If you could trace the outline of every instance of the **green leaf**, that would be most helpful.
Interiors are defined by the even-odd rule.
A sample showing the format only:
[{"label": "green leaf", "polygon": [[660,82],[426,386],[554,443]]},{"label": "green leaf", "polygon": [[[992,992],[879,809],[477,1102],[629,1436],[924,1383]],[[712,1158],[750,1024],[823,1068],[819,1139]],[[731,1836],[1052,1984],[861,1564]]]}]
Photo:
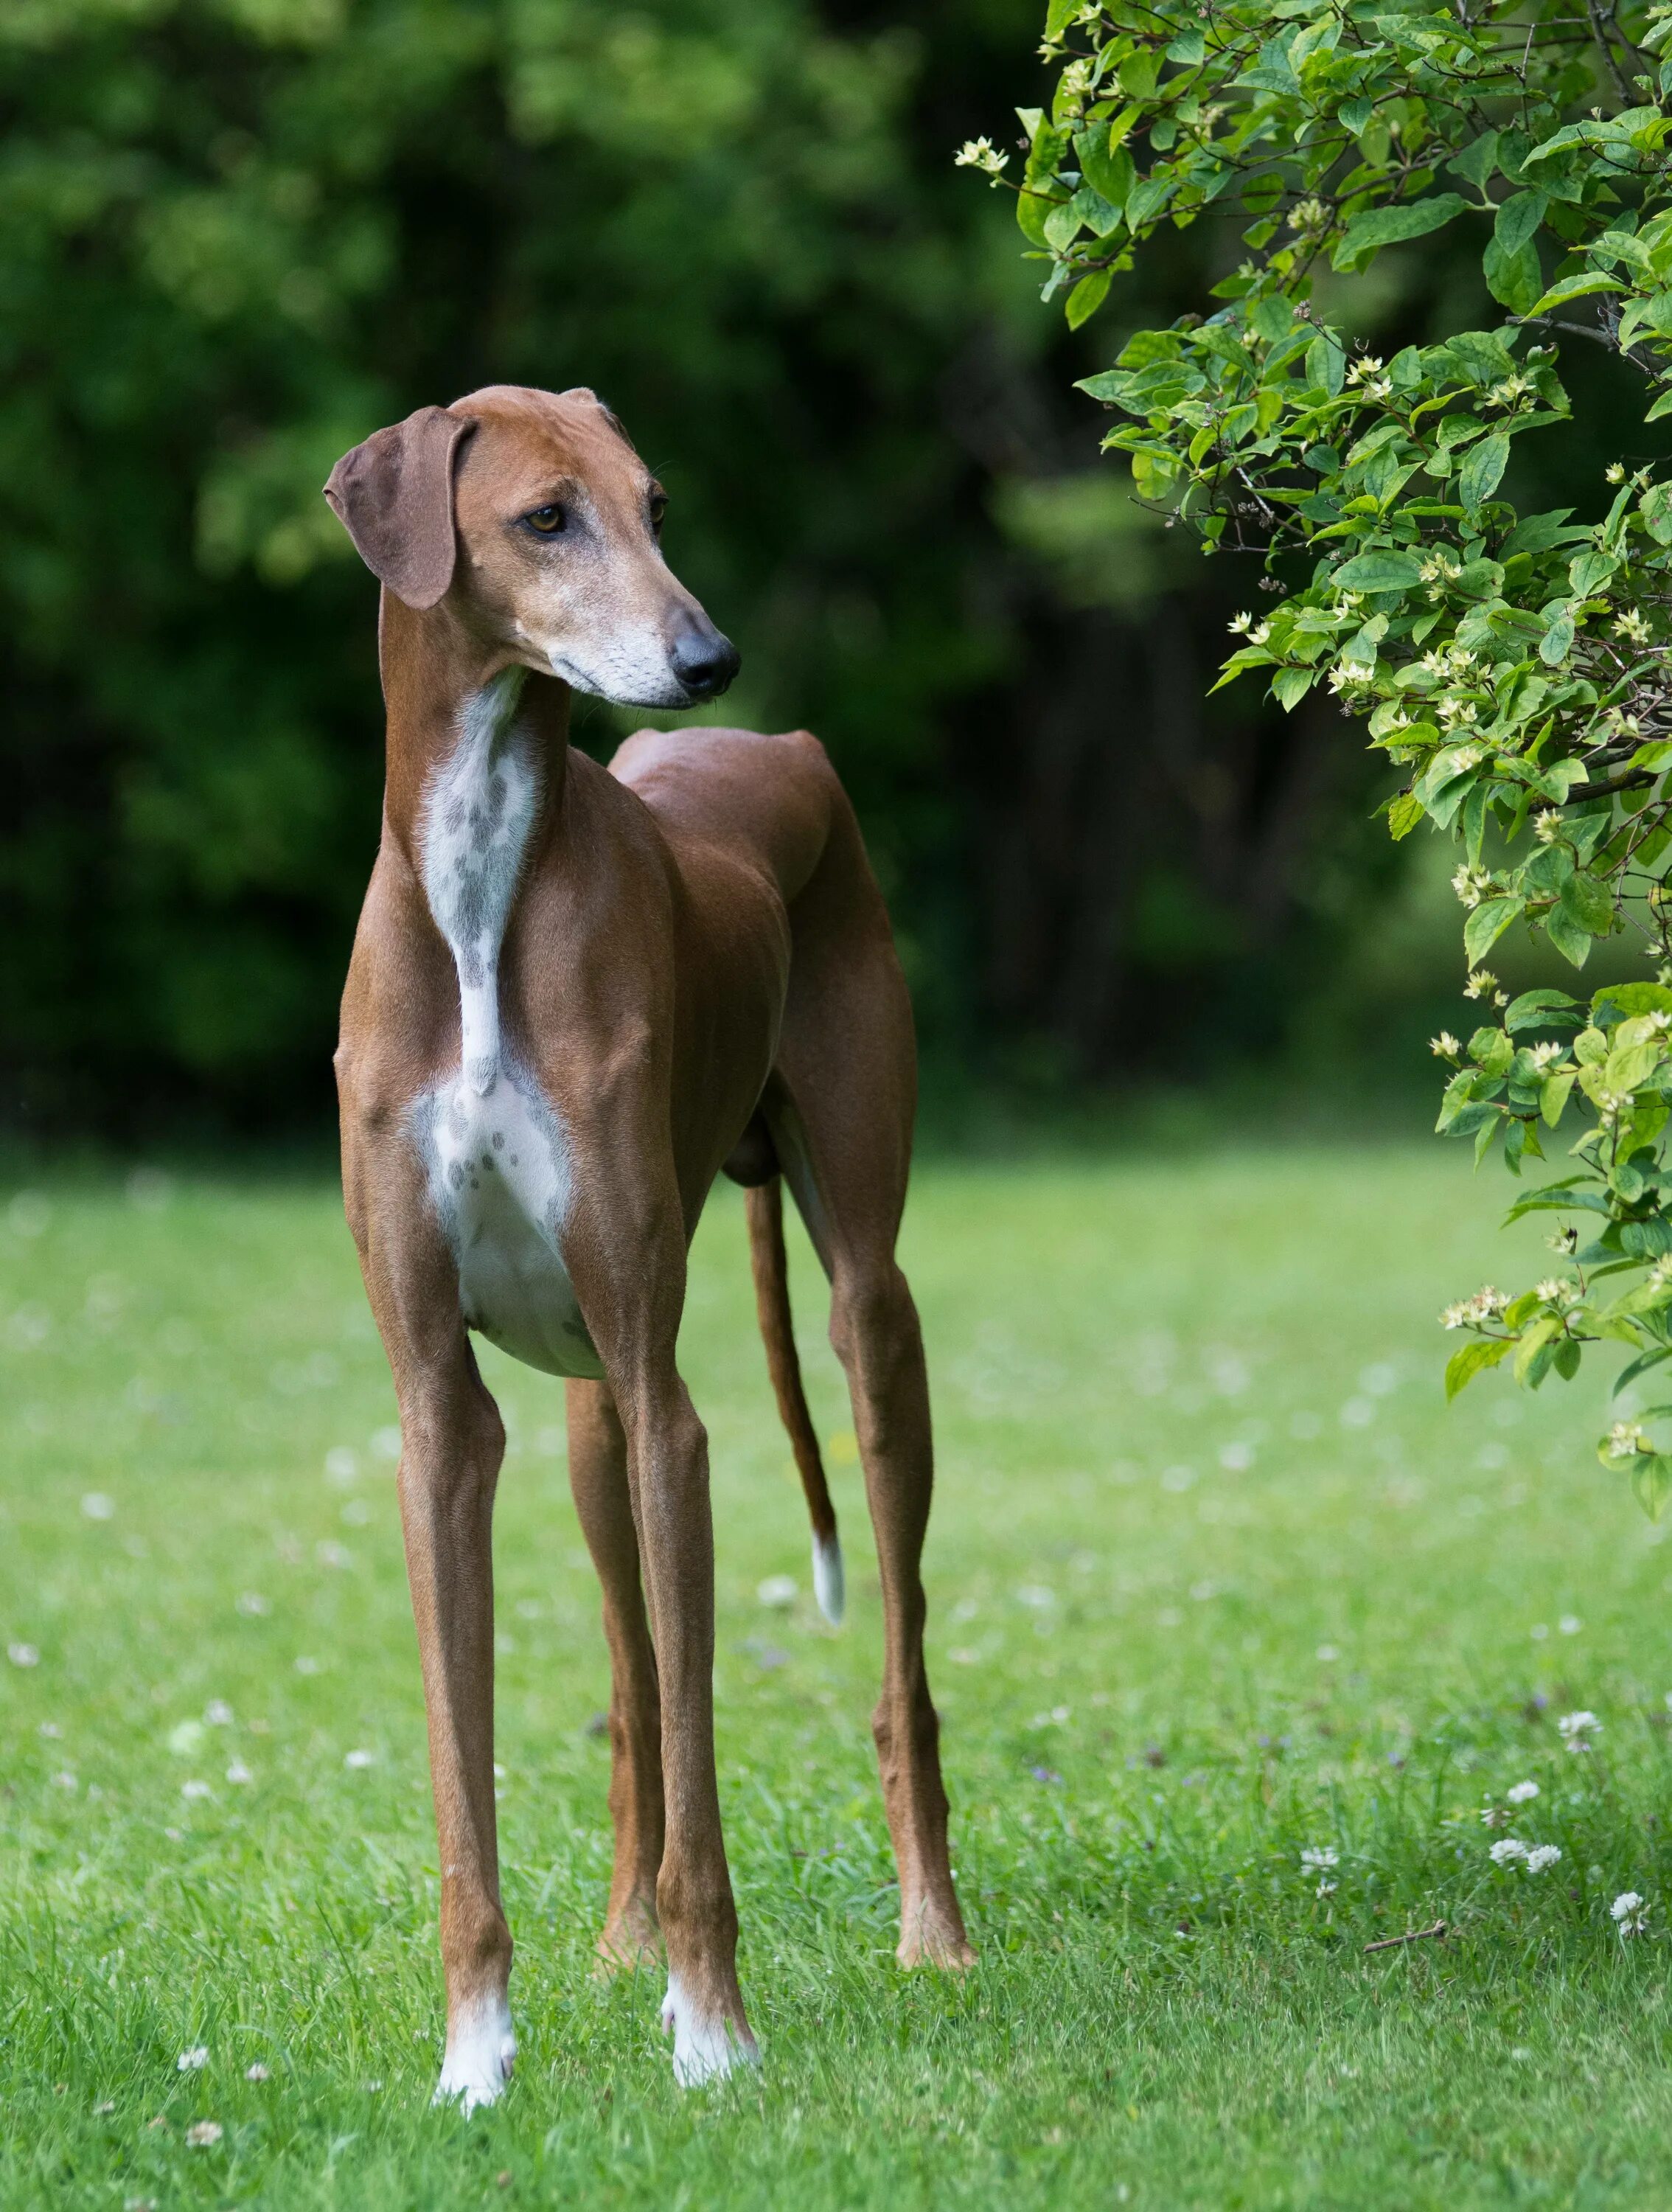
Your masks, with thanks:
[{"label": "green leaf", "polygon": [[1592,941],[1590,934],[1568,915],[1559,902],[1551,908],[1542,917],[1544,929],[1552,945],[1576,968],[1583,966],[1587,959]]},{"label": "green leaf", "polygon": [[1365,592],[1413,590],[1421,580],[1421,566],[1414,556],[1393,550],[1376,550],[1356,556],[1335,571],[1331,581],[1335,588]]},{"label": "green leaf", "polygon": [[1108,293],[1112,279],[1112,270],[1106,269],[1088,275],[1080,280],[1069,294],[1065,308],[1068,328],[1077,330],[1096,312]]},{"label": "green leaf", "polygon": [[1578,870],[1563,885],[1559,907],[1576,923],[1595,938],[1610,934],[1614,921],[1614,903],[1611,893],[1593,876]]},{"label": "green leaf", "polygon": [[1540,988],[1518,995],[1505,1012],[1505,1025],[1511,1033],[1535,1026],[1543,1026],[1571,1012],[1577,1020],[1579,1002],[1559,990]]},{"label": "green leaf", "polygon": [[1466,509],[1474,510],[1496,490],[1507,462],[1510,447],[1509,433],[1499,429],[1470,448],[1460,468],[1457,481],[1459,495]]},{"label": "green leaf", "polygon": [[1414,830],[1424,819],[1426,811],[1420,802],[1410,792],[1401,792],[1389,803],[1387,815],[1391,836],[1396,842]]},{"label": "green leaf", "polygon": [[1448,1401],[1456,1398],[1476,1374],[1496,1365],[1515,1347],[1509,1339],[1474,1339],[1461,1346],[1449,1359],[1445,1371],[1445,1392]]},{"label": "green leaf", "polygon": [[1558,1126],[1568,1098],[1577,1078],[1577,1071],[1571,1068],[1546,1076],[1540,1087],[1540,1113],[1547,1126],[1552,1127]]},{"label": "green leaf", "polygon": [[1470,965],[1478,964],[1487,951],[1523,908],[1524,902],[1517,896],[1505,896],[1485,900],[1468,915],[1464,931],[1465,949]]},{"label": "green leaf", "polygon": [[1468,204],[1456,192],[1444,192],[1404,204],[1372,209],[1353,218],[1335,252],[1332,264],[1339,270],[1356,270],[1365,265],[1382,247],[1431,234],[1455,218]]},{"label": "green leaf", "polygon": [[1630,288],[1620,280],[1600,273],[1591,272],[1560,280],[1536,300],[1530,309],[1523,312],[1535,315],[1543,314],[1577,298],[1603,291],[1626,293]]},{"label": "green leaf", "polygon": [[1575,626],[1572,609],[1564,603],[1547,618],[1544,633],[1539,646],[1540,659],[1547,665],[1557,666],[1566,660],[1572,647],[1575,634]]},{"label": "green leaf", "polygon": [[1278,702],[1286,710],[1292,709],[1307,693],[1316,681],[1317,672],[1301,668],[1284,668],[1273,680],[1272,691]]},{"label": "green leaf", "polygon": [[1331,397],[1338,396],[1343,386],[1345,369],[1345,350],[1334,334],[1327,331],[1322,333],[1309,344],[1304,358],[1305,374],[1310,388],[1326,391]]},{"label": "green leaf", "polygon": [[1656,1452],[1633,1454],[1630,1463],[1633,1492],[1650,1520],[1659,1521],[1672,1494],[1672,1457]]}]

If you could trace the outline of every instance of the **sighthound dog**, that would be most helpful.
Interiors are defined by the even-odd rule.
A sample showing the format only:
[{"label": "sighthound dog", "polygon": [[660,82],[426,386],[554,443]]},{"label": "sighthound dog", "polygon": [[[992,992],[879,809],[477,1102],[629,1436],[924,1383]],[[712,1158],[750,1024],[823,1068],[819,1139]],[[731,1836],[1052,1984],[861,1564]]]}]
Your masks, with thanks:
[{"label": "sighthound dog", "polygon": [[471,1329],[567,1383],[571,1486],[601,1585],[611,1668],[613,1876],[599,1952],[608,1965],[665,1956],[676,2077],[696,2084],[756,2055],[735,1972],[736,1918],[720,1820],[713,1737],[714,1567],[706,1437],[674,1360],[690,1237],[718,1171],[745,1184],[758,1310],[779,1406],[809,1498],[818,1601],[833,1621],[842,1612],[842,1555],[791,1335],[779,1188],[787,1179],[832,1286],[831,1338],[848,1382],[879,1557],[885,1633],[885,1680],[872,1722],[901,1893],[900,1960],[958,1966],[971,1957],[951,1875],[919,1569],[933,1481],[930,1416],[919,1322],[894,1252],[907,1180],[916,1084],[911,1012],[884,907],[850,805],[815,738],[711,728],[629,738],[606,771],[567,744],[571,691],[662,709],[692,706],[726,690],[739,657],[666,567],[658,541],[665,498],[611,414],[591,393],[493,386],[374,434],[337,464],[325,493],[382,588],[379,627],[388,751],[382,836],[345,986],[337,1057],[346,1210],[399,1400],[403,1533],[423,1666],[440,1856],[448,2033],[437,2097],[473,2107],[501,2094],[515,2052],[507,1990],[513,1949],[498,1887],[494,1786],[491,1511],[505,1434],[470,1346]]}]

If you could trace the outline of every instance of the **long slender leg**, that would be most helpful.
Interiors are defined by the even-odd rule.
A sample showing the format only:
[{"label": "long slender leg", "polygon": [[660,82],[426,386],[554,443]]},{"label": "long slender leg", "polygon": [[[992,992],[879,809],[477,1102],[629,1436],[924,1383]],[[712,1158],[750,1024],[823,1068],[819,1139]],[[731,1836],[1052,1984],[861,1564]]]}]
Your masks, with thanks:
[{"label": "long slender leg", "polygon": [[714,1561],[706,1434],[670,1361],[619,1395],[661,1688],[661,1753],[666,1830],[655,1899],[670,1970],[663,2019],[673,2033],[675,2078],[689,2087],[728,2071],[738,2058],[757,2056],[736,1975],[737,1917],[724,1845],[714,1760],[712,1681],[714,1641]]},{"label": "long slender leg", "polygon": [[665,1833],[660,1737],[661,1720],[657,1667],[641,1585],[638,1538],[633,1518],[625,1435],[606,1384],[573,1381],[567,1385],[570,1479],[577,1512],[602,1587],[604,1622],[611,1663],[610,1808],[615,1833],[613,1874],[605,1921],[598,1947],[605,1965],[630,1965],[658,1956],[660,1948],[655,1900]]},{"label": "long slender leg", "polygon": [[505,1432],[460,1328],[454,1356],[443,1368],[397,1375],[404,1437],[398,1484],[407,1565],[423,1669],[441,1878],[441,1936],[447,1996],[447,2038],[436,2101],[459,2099],[466,2112],[498,2097],[508,2078],[516,2050],[507,1997],[513,1948],[500,1895],[493,1775],[493,1612],[491,1514]]},{"label": "long slender leg", "polygon": [[923,1646],[926,1606],[920,1567],[933,1487],[933,1451],[927,1376],[918,1317],[904,1278],[891,1256],[867,1264],[838,1259],[832,1287],[832,1341],[847,1373],[877,1546],[885,1614],[885,1679],[872,1721],[886,1812],[900,1880],[902,1929],[897,1954],[903,1965],[964,1966],[973,1959],[953,1884],[947,1841],[948,1804],[939,1768],[938,1718],[930,1695]]}]

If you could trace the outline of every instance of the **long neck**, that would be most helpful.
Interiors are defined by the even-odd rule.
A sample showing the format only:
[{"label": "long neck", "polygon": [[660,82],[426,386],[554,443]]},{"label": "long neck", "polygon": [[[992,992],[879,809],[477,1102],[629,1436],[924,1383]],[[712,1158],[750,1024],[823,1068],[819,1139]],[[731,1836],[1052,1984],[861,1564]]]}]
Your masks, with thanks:
[{"label": "long neck", "polygon": [[560,804],[567,753],[568,686],[485,652],[440,610],[419,617],[386,597],[380,640],[389,726],[386,812],[389,832],[404,848],[455,963],[459,992],[462,1073],[470,1088],[483,1097],[493,1091],[502,1065],[498,982],[499,957],[526,858],[550,809]]},{"label": "long neck", "polygon": [[568,684],[522,670],[502,650],[476,639],[443,604],[424,612],[409,609],[386,591],[381,597],[379,627],[380,665],[386,714],[385,815],[389,829],[416,872],[423,872],[422,845],[427,803],[436,773],[455,751],[470,723],[479,719],[492,690],[502,702],[508,678],[517,726],[532,740],[539,759],[542,816],[561,805],[566,770],[571,694]]}]

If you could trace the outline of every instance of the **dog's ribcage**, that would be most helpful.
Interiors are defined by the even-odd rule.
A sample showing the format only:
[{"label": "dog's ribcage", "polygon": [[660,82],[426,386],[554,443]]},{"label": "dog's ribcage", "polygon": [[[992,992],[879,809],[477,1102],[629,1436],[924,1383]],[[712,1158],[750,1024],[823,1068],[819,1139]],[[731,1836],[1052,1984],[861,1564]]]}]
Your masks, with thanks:
[{"label": "dog's ribcage", "polygon": [[431,1197],[459,1267],[461,1308],[466,1322],[519,1358],[553,1374],[598,1376],[601,1372],[563,1261],[562,1237],[569,1192],[569,1150],[559,1117],[531,1074],[506,1048],[502,1034],[498,964],[541,794],[540,762],[535,741],[517,719],[524,672],[508,670],[467,703],[455,747],[435,771],[426,795],[423,831],[423,877],[432,915],[453,953],[460,1000],[460,1067],[412,1103],[412,1127],[428,1170]]}]

